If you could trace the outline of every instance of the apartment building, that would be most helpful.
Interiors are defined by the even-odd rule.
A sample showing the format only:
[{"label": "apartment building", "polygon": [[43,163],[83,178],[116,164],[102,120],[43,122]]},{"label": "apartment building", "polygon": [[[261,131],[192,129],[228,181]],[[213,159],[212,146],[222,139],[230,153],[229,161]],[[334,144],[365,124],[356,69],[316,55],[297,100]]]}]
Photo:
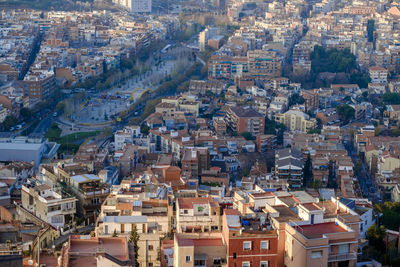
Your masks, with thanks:
[{"label": "apartment building", "polygon": [[222,237],[221,233],[178,233],[174,235],[173,246],[173,266],[186,267],[206,266],[227,267],[226,252],[226,245]]},{"label": "apartment building", "polygon": [[59,267],[66,267],[91,266],[99,266],[128,267],[135,266],[134,261],[134,255],[131,254],[127,237],[93,237],[81,235],[70,235],[67,245],[63,246],[59,260]]},{"label": "apartment building", "polygon": [[161,103],[169,103],[174,105],[176,106],[178,111],[182,111],[183,112],[192,114],[196,117],[200,116],[199,115],[200,102],[196,101],[196,99],[192,96],[171,96],[173,97],[169,97],[163,98]]},{"label": "apartment building", "polygon": [[22,83],[23,83],[24,92],[26,96],[28,96],[30,100],[33,105],[39,102],[44,101],[50,98],[54,93],[56,86],[55,79],[55,75],[51,72],[37,71],[28,74],[24,79]]},{"label": "apartment building", "polygon": [[101,208],[101,205],[110,193],[109,185],[102,182],[102,179],[95,175],[91,174],[80,174],[76,175],[67,177],[63,177],[66,183],[78,199],[77,208],[77,212],[81,217],[85,219],[88,224],[95,221],[96,214],[98,214]]},{"label": "apartment building", "polygon": [[136,13],[150,13],[152,9],[152,1],[150,0],[113,0],[112,2],[122,6],[129,9],[131,12]]},{"label": "apartment building", "polygon": [[40,184],[42,185],[30,186],[30,187],[22,185],[21,195],[22,207],[41,219],[46,222],[57,228],[63,229],[64,228],[68,228],[74,224],[74,218],[76,211],[76,205],[77,199],[74,197],[64,197],[50,188],[47,184]]},{"label": "apartment building", "polygon": [[257,135],[256,138],[257,151],[261,153],[263,153],[272,152],[276,147],[276,135],[272,135],[260,134],[262,135]]},{"label": "apartment building", "polygon": [[305,108],[307,112],[313,111],[318,109],[319,107],[319,100],[318,93],[315,92],[310,90],[303,90],[302,92],[301,90],[301,95],[303,98],[305,102]]},{"label": "apartment building", "polygon": [[206,94],[207,90],[215,94],[220,94],[224,88],[225,84],[217,80],[205,80],[207,81],[201,80],[191,80],[189,86],[189,91],[195,94]]},{"label": "apartment building", "polygon": [[369,74],[372,83],[382,83],[387,84],[388,70],[382,67],[375,66],[369,68]]},{"label": "apartment building", "polygon": [[290,148],[281,149],[276,151],[275,158],[275,175],[280,179],[287,179],[292,187],[301,187],[303,182],[303,167],[304,165],[302,159],[302,154],[300,151]]},{"label": "apartment building", "polygon": [[290,110],[282,114],[275,114],[275,120],[276,122],[284,124],[289,130],[294,131],[306,132],[311,129],[313,129],[316,125],[316,119],[314,118],[310,118],[309,115],[299,110]]},{"label": "apartment building", "polygon": [[213,124],[215,131],[217,134],[218,135],[222,135],[226,133],[227,128],[227,124],[223,117],[213,117]]},{"label": "apartment building", "polygon": [[196,197],[192,198],[178,198],[176,202],[176,229],[177,233],[188,232],[205,232],[218,231],[221,229],[220,218],[220,208],[219,203],[215,201],[210,197]]},{"label": "apartment building", "polygon": [[198,178],[202,173],[203,170],[205,170],[209,169],[210,163],[210,158],[208,148],[190,147],[186,147],[188,148],[185,148],[181,162],[182,164],[182,174],[184,174],[188,177],[194,178]]},{"label": "apartment building", "polygon": [[261,50],[252,50],[247,52],[249,74],[258,80],[265,80],[272,77],[280,77],[281,75],[282,62],[280,58],[276,52]]},{"label": "apartment building", "polygon": [[358,238],[357,233],[351,228],[339,220],[303,225],[299,223],[286,223],[285,255],[285,260],[284,262],[287,267],[302,266],[318,266],[339,267],[344,266],[351,267],[355,267],[357,262]]},{"label": "apartment building", "polygon": [[277,263],[278,235],[276,230],[266,228],[267,225],[265,221],[256,220],[253,218],[240,217],[240,214],[238,210],[225,209],[222,219],[222,230],[227,249],[227,263],[229,267],[239,266],[248,267],[252,266],[269,267],[274,267],[278,266]]},{"label": "apartment building", "polygon": [[131,144],[133,143],[133,139],[140,136],[140,126],[128,126],[123,129],[124,130],[119,130],[115,132],[114,137],[115,150],[121,150],[126,143]]},{"label": "apartment building", "polygon": [[254,136],[264,133],[265,121],[265,117],[256,111],[251,108],[233,107],[229,107],[226,113],[226,121],[228,126],[236,133],[241,134],[245,132],[249,132]]},{"label": "apartment building", "polygon": [[137,200],[138,196],[126,193],[110,197],[106,200],[102,206],[99,216],[98,226],[96,230],[99,235],[111,235],[115,232],[120,235],[128,235],[136,228],[139,234],[146,233],[150,234],[153,233],[163,235],[171,230],[170,220],[172,217],[172,212],[171,208],[168,204],[167,200],[150,199],[144,200]]}]

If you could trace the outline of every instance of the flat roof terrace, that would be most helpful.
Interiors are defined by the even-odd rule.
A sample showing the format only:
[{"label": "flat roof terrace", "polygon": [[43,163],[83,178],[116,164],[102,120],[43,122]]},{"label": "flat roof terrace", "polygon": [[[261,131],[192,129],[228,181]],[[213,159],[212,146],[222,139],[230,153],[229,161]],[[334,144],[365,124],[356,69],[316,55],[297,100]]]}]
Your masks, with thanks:
[{"label": "flat roof terrace", "polygon": [[328,222],[326,223],[315,224],[309,225],[305,225],[299,226],[299,225],[292,227],[295,229],[304,236],[309,239],[323,238],[323,235],[328,234],[341,233],[348,232],[346,229],[338,225],[334,222]]}]

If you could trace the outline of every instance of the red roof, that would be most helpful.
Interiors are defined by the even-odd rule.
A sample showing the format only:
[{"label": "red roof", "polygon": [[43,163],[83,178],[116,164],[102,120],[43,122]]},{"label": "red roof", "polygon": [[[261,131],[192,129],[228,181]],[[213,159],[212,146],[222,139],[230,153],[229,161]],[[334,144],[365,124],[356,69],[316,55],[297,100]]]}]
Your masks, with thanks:
[{"label": "red roof", "polygon": [[293,227],[300,233],[303,234],[306,238],[311,239],[320,238],[325,234],[330,234],[344,232],[348,232],[347,230],[333,222],[327,222],[329,223],[324,223],[308,225],[297,226]]}]

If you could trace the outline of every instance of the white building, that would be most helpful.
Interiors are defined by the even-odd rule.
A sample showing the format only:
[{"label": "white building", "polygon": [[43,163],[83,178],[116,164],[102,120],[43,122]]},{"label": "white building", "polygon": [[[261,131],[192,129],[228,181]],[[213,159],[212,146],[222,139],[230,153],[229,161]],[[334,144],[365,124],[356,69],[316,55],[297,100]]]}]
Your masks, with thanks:
[{"label": "white building", "polygon": [[140,134],[140,126],[128,126],[123,129],[124,130],[117,131],[114,135],[115,146],[115,150],[121,150],[125,144],[125,143],[129,143],[131,144],[133,143],[133,139],[134,137],[138,137]]},{"label": "white building", "polygon": [[125,7],[129,9],[134,13],[150,13],[152,10],[152,1],[150,0],[111,0],[114,1],[112,2]]}]

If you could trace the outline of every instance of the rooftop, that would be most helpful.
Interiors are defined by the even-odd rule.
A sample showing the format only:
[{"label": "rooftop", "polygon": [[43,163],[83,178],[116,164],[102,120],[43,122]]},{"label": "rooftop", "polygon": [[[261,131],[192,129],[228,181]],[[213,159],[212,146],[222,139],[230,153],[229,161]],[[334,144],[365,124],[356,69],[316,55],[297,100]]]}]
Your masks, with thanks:
[{"label": "rooftop", "polygon": [[324,234],[330,234],[348,232],[346,229],[338,225],[337,223],[333,222],[326,222],[328,223],[312,224],[308,225],[296,226],[293,228],[295,229],[307,238],[310,239],[322,238]]},{"label": "rooftop", "polygon": [[101,179],[97,176],[93,174],[83,174],[81,175],[76,175],[71,177],[74,181],[78,183],[87,182],[94,180],[99,180]]},{"label": "rooftop", "polygon": [[263,117],[262,115],[253,109],[251,108],[234,107],[230,107],[230,110],[234,113],[239,117]]}]

